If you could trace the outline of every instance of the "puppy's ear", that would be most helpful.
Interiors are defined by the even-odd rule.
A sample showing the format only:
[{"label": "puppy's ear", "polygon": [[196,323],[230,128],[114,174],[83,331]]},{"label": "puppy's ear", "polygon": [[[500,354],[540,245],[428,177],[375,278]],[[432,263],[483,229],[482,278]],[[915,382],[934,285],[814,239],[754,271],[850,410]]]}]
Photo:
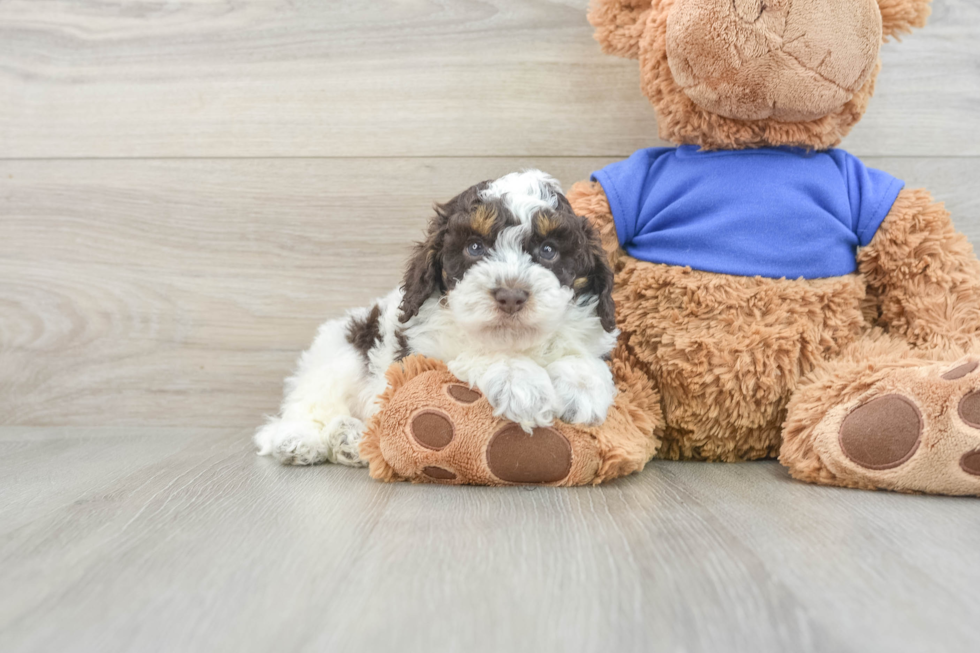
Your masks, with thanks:
[{"label": "puppy's ear", "polygon": [[603,328],[608,332],[614,331],[616,327],[615,318],[615,306],[612,294],[614,285],[614,274],[609,262],[607,253],[603,249],[599,233],[586,218],[579,216],[575,217],[581,221],[586,238],[585,247],[590,267],[586,284],[582,291],[594,295],[599,299],[596,310]]},{"label": "puppy's ear", "polygon": [[609,263],[606,252],[602,249],[598,234],[594,234],[594,241],[592,250],[593,260],[593,269],[591,275],[591,284],[594,292],[598,297],[597,312],[603,327],[607,332],[613,332],[616,327],[615,304],[613,298],[614,274]]},{"label": "puppy's ear", "polygon": [[450,216],[452,212],[453,199],[446,204],[435,206],[436,215],[430,223],[427,236],[424,241],[417,243],[407,265],[401,288],[403,293],[399,321],[405,323],[417,314],[425,301],[438,290],[445,291],[442,278],[441,254]]},{"label": "puppy's ear", "polygon": [[492,183],[488,180],[472,186],[444,204],[435,204],[435,216],[430,222],[426,239],[417,244],[407,266],[402,285],[403,297],[400,307],[400,322],[405,323],[417,314],[425,301],[437,291],[446,292],[446,287],[443,277],[442,255],[446,236],[452,216],[468,214],[479,200],[481,192]]}]

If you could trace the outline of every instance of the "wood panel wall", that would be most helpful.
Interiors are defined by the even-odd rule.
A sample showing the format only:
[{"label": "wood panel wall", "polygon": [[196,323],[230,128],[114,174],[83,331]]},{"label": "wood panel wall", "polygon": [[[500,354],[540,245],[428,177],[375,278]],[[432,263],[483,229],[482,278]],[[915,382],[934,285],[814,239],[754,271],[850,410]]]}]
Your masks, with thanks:
[{"label": "wood panel wall", "polygon": [[[282,380],[321,322],[398,284],[403,258],[424,225],[433,204],[480,180],[530,165],[550,171],[567,185],[641,147],[660,145],[652,109],[639,91],[637,63],[601,55],[585,18],[587,0],[412,0],[103,2],[92,0],[8,0],[0,3],[0,425],[247,426],[277,408]],[[883,49],[884,67],[871,108],[844,147],[946,201],[961,229],[980,243],[980,44],[980,4],[972,0],[936,0],[931,26]]]}]

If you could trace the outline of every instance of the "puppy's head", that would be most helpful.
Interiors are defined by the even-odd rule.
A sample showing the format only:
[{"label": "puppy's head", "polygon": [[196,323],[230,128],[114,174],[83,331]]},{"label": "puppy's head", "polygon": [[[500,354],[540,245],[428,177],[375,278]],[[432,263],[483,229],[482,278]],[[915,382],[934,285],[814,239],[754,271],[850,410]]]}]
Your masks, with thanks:
[{"label": "puppy's head", "polygon": [[430,297],[442,295],[457,323],[470,332],[503,343],[550,335],[574,312],[593,311],[607,332],[616,329],[612,294],[613,275],[596,232],[585,219],[575,215],[555,180],[541,171],[530,170],[475,185],[443,205],[438,204],[425,241],[418,244],[408,266],[403,285],[402,322],[410,320]]}]

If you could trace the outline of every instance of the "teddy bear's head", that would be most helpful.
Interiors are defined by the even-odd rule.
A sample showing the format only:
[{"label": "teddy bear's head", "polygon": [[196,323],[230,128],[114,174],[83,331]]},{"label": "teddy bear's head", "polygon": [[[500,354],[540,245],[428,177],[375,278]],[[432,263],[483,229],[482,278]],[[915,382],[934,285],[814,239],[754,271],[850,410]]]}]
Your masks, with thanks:
[{"label": "teddy bear's head", "polygon": [[710,150],[786,145],[823,149],[837,145],[864,113],[880,66],[878,56],[882,40],[924,25],[931,0],[594,0],[588,17],[596,29],[596,37],[605,52],[640,60],[642,89],[656,109],[661,138],[680,144],[694,144]]}]

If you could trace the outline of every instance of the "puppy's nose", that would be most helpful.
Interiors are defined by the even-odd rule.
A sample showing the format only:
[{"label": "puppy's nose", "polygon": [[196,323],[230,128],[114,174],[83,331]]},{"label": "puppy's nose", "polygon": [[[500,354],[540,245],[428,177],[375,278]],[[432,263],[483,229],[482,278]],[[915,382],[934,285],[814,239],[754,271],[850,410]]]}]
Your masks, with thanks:
[{"label": "puppy's nose", "polygon": [[529,294],[526,290],[510,288],[498,288],[493,291],[493,296],[500,310],[508,314],[514,314],[518,312],[523,308],[527,301]]}]

